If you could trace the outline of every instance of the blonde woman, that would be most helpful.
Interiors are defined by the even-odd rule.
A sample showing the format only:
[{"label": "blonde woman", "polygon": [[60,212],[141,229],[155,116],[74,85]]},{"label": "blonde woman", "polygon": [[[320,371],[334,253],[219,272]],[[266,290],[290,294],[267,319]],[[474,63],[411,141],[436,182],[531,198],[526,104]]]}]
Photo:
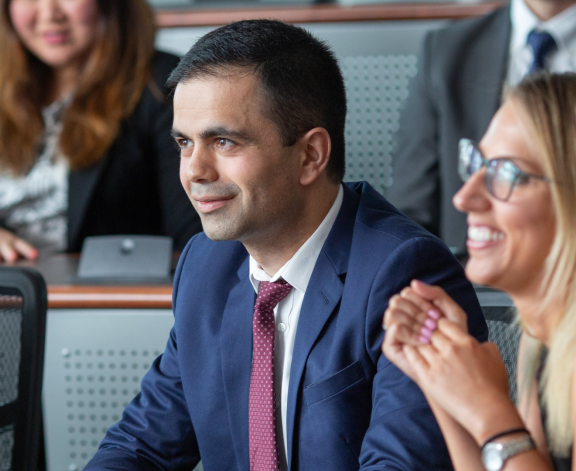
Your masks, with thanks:
[{"label": "blonde woman", "polygon": [[575,358],[576,340],[576,75],[540,75],[527,78],[509,92],[479,145],[467,140],[460,143],[460,173],[466,183],[454,197],[455,207],[468,214],[468,249],[470,256],[465,273],[473,282],[494,287],[507,292],[512,297],[524,328],[519,355],[519,403],[517,407],[509,400],[505,368],[494,344],[478,342],[466,332],[466,314],[441,289],[415,281],[391,300],[383,319],[387,330],[383,346],[384,353],[420,386],[434,411],[447,443],[456,471],[497,471],[568,470],[576,468],[572,453],[576,418]]},{"label": "blonde woman", "polygon": [[79,251],[84,238],[89,235],[118,234],[161,234],[175,237],[175,248],[182,248],[191,235],[200,230],[200,224],[178,180],[179,155],[171,139],[172,103],[164,94],[164,82],[179,59],[154,50],[154,17],[145,0],[0,0],[0,260],[13,261],[19,257],[36,258],[39,249],[50,251]]}]

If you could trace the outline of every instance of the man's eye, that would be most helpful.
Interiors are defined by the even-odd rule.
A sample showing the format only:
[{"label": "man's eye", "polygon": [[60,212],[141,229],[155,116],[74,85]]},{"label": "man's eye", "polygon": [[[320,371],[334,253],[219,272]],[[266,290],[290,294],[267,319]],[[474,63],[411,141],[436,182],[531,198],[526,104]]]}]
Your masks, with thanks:
[{"label": "man's eye", "polygon": [[218,147],[230,147],[234,145],[235,144],[232,140],[224,138],[219,138],[218,140],[217,138],[217,143]]},{"label": "man's eye", "polygon": [[184,149],[190,147],[192,143],[191,144],[191,140],[187,139],[178,139],[177,141],[177,145],[182,149]]}]

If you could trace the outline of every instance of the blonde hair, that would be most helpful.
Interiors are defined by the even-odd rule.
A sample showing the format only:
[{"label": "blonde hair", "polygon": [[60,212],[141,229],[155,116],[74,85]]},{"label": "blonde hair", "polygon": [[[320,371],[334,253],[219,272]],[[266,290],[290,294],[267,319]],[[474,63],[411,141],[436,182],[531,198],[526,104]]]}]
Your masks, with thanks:
[{"label": "blonde hair", "polygon": [[[155,30],[153,13],[145,0],[97,0],[100,20],[99,33],[91,52],[80,74],[72,101],[63,117],[59,145],[61,151],[69,161],[72,169],[88,166],[101,158],[120,132],[121,121],[133,111],[147,84],[151,82],[151,63],[154,52],[154,36]],[[37,157],[37,149],[44,127],[41,111],[47,91],[51,69],[28,51],[21,42],[10,21],[9,8],[10,0],[0,0],[0,65],[0,125],[0,167],[16,174],[23,174],[30,170]]]},{"label": "blonde hair", "polygon": [[[543,371],[540,389],[546,414],[546,428],[550,451],[557,456],[568,456],[573,442],[573,431],[571,407],[572,381],[576,364],[576,160],[576,74],[552,74],[545,73],[526,77],[521,83],[507,92],[507,96],[522,105],[535,129],[544,158],[544,172],[553,181],[550,186],[556,222],[555,238],[546,262],[545,276],[541,287],[543,300],[539,308],[540,315],[546,315],[560,304],[563,310],[550,337],[549,350]],[[526,345],[524,363],[521,367],[526,379],[520,386],[520,394],[529,394],[528,388],[533,384],[540,356],[541,343],[532,338]]]}]

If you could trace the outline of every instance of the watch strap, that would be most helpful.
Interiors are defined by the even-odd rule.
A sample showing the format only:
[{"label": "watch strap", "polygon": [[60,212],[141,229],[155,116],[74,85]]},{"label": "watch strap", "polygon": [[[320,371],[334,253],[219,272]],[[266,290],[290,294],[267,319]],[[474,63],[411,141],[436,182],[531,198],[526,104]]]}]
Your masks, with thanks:
[{"label": "watch strap", "polygon": [[481,450],[482,462],[487,471],[498,471],[503,468],[507,460],[516,455],[537,448],[529,433],[526,433],[521,436],[505,442],[489,442],[485,443]]},{"label": "watch strap", "polygon": [[502,444],[502,457],[504,461],[516,455],[536,448],[536,446],[530,435],[527,434],[520,437],[513,439]]},{"label": "watch strap", "polygon": [[499,432],[491,436],[487,439],[484,442],[484,443],[481,448],[484,448],[487,444],[492,442],[499,438],[503,437],[508,435],[515,434],[522,432],[528,434],[530,433],[526,428],[522,427],[520,428],[514,428]]}]

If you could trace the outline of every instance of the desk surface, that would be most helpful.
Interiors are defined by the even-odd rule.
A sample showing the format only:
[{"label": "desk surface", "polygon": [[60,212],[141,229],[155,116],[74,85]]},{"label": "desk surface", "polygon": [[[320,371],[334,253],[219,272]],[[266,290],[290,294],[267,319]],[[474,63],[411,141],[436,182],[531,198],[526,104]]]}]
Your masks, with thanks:
[{"label": "desk surface", "polygon": [[449,2],[439,3],[431,2],[409,3],[403,2],[368,5],[345,6],[336,4],[264,7],[229,9],[199,9],[167,10],[161,9],[156,11],[156,25],[161,28],[180,27],[217,26],[244,19],[272,18],[291,23],[314,23],[364,21],[385,21],[435,19],[462,19],[486,14],[503,5],[502,0],[467,3]]},{"label": "desk surface", "polygon": [[[22,266],[35,268],[43,274],[48,286],[48,307],[52,309],[57,308],[72,308],[76,309],[97,308],[146,309],[171,309],[172,284],[156,285],[105,285],[95,285],[79,284],[74,282],[80,256],[71,254],[61,254],[40,258],[37,262],[23,261],[16,262],[16,266]],[[174,262],[176,264],[179,254],[175,254]]]},{"label": "desk surface", "polygon": [[[48,307],[52,309],[81,309],[104,308],[129,309],[172,309],[172,284],[156,284],[142,285],[128,284],[124,285],[114,284],[88,285],[75,282],[75,278],[79,261],[79,254],[61,254],[42,258],[36,262],[26,261],[19,261],[14,265],[34,268],[41,272],[46,280],[48,287]],[[476,291],[482,306],[509,306],[513,303],[506,294],[498,292],[491,288],[475,286]],[[173,270],[176,265],[180,254],[176,252],[173,257]]]}]

